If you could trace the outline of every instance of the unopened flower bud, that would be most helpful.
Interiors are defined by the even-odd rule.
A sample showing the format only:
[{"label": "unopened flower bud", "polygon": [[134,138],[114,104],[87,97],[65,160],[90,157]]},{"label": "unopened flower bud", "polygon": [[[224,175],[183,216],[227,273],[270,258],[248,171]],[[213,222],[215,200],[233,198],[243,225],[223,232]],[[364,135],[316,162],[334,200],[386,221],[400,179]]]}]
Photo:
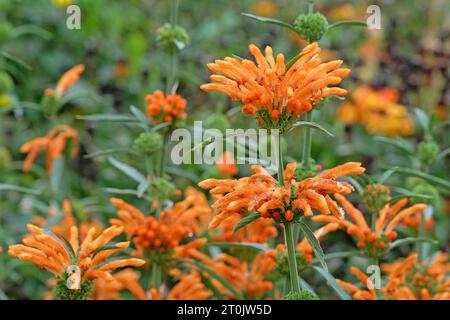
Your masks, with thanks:
[{"label": "unopened flower bud", "polygon": [[298,16],[294,24],[295,29],[300,36],[305,39],[311,42],[315,42],[321,39],[323,35],[324,35],[328,28],[328,23],[326,18],[320,13],[317,12],[313,14],[302,14]]},{"label": "unopened flower bud", "polygon": [[177,53],[183,50],[189,43],[189,37],[185,29],[179,26],[173,26],[167,23],[158,29],[158,35],[156,39],[157,45],[161,48],[168,53],[172,54]]},{"label": "unopened flower bud", "polygon": [[150,154],[155,152],[161,149],[163,145],[163,139],[161,135],[157,133],[148,132],[144,132],[135,140],[134,145],[138,152],[145,154],[145,153]]},{"label": "unopened flower bud", "polygon": [[432,140],[427,140],[429,141],[424,141],[419,144],[418,147],[418,158],[423,162],[427,164],[429,164],[433,162],[436,158],[439,152],[439,146],[436,142]]}]

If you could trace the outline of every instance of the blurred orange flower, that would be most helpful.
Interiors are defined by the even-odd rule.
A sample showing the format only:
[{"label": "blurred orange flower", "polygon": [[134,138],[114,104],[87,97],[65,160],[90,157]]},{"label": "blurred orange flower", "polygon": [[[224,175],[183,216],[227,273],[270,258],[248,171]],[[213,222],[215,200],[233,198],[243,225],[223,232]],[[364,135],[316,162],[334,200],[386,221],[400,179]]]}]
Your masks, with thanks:
[{"label": "blurred orange flower", "polygon": [[223,60],[217,60],[213,63],[208,63],[208,68],[216,74],[211,75],[212,83],[202,85],[201,89],[205,91],[218,91],[227,94],[234,100],[241,100],[244,104],[242,112],[255,116],[262,125],[268,128],[276,128],[283,129],[286,122],[293,122],[304,113],[312,110],[312,104],[317,103],[325,97],[331,95],[346,96],[346,90],[336,87],[327,87],[339,84],[345,76],[349,75],[350,69],[338,68],[343,64],[343,60],[337,60],[322,64],[318,55],[321,50],[316,42],[305,47],[296,61],[287,69],[283,54],[279,54],[274,58],[272,48],[267,46],[265,50],[265,57],[255,45],[251,44],[249,50],[255,58],[256,64],[250,60],[227,57]]},{"label": "blurred orange flower", "polygon": [[70,155],[73,159],[78,154],[79,150],[79,137],[77,131],[66,125],[59,125],[51,130],[46,136],[33,139],[22,145],[20,149],[21,153],[27,153],[27,155],[23,167],[24,172],[28,172],[39,152],[44,148],[46,152],[46,166],[47,172],[50,176],[52,169],[53,161],[59,158],[63,153],[68,140],[73,140],[73,146]]},{"label": "blurred orange flower", "polygon": [[164,92],[158,90],[151,94],[146,96],[147,108],[147,115],[153,119],[154,119],[156,123],[169,122],[173,122],[178,119],[184,119],[188,116],[185,111],[186,105],[187,104],[186,100],[179,95],[173,94],[165,96]]},{"label": "blurred orange flower", "polygon": [[368,86],[361,86],[352,92],[351,99],[340,106],[337,112],[338,118],[345,124],[352,124],[359,123],[364,126],[369,133],[374,134],[383,134],[389,136],[405,136],[414,133],[414,126],[412,121],[405,106],[401,105],[397,103],[399,97],[397,91],[389,88],[384,88],[376,90]]},{"label": "blurred orange flower", "polygon": [[46,89],[45,94],[46,96],[50,96],[54,97],[59,98],[63,97],[66,91],[71,87],[79,80],[81,73],[83,73],[85,69],[84,65],[80,64],[73,67],[62,75],[57,84],[55,89],[49,88]]},{"label": "blurred orange flower", "polygon": [[329,202],[331,194],[341,194],[345,195],[351,193],[354,189],[352,185],[343,181],[337,181],[336,179],[347,175],[362,174],[365,170],[360,163],[350,162],[322,172],[316,176],[297,182],[294,178],[296,164],[293,162],[287,165],[284,176],[287,185],[281,186],[262,166],[252,165],[253,175],[236,180],[232,179],[208,179],[199,183],[200,188],[210,189],[211,195],[215,196],[216,200],[212,207],[216,210],[217,214],[210,223],[209,228],[213,229],[218,227],[225,219],[235,214],[244,214],[248,212],[258,212],[262,217],[271,218],[279,222],[290,221],[297,218],[301,215],[312,216],[314,208],[324,214],[330,214]]},{"label": "blurred orange flower", "polygon": [[380,290],[368,288],[368,283],[369,277],[358,268],[353,266],[350,270],[352,274],[356,276],[361,283],[364,289],[360,289],[355,285],[338,279],[337,282],[356,299],[365,300],[427,300],[431,299],[444,300],[450,299],[450,279],[448,279],[448,274],[450,267],[448,260],[448,254],[441,254],[431,261],[418,262],[417,258],[417,254],[413,254],[402,260],[398,260],[391,264],[385,264],[381,266],[382,270],[387,274],[387,282]]},{"label": "blurred orange flower", "polygon": [[217,167],[220,173],[225,176],[234,176],[238,174],[238,169],[235,161],[234,160],[233,155],[229,152],[224,152],[217,162]]}]

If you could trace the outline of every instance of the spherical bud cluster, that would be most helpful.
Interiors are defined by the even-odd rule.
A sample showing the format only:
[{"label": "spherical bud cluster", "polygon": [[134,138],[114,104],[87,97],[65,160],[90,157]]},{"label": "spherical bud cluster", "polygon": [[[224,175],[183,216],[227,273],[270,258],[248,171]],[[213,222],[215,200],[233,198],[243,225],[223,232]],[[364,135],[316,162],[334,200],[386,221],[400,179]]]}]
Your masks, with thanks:
[{"label": "spherical bud cluster", "polygon": [[294,24],[295,30],[302,38],[311,42],[315,42],[321,39],[326,32],[328,28],[328,23],[326,18],[321,14],[317,12],[313,14],[302,14],[298,16]]},{"label": "spherical bud cluster", "polygon": [[385,205],[391,199],[390,190],[387,186],[380,184],[367,184],[362,193],[363,200],[366,206],[369,210],[373,212],[377,211]]},{"label": "spherical bud cluster", "polygon": [[141,134],[140,134],[138,138],[135,140],[134,145],[137,151],[143,154],[149,154],[154,153],[161,149],[163,145],[163,140],[162,136],[158,133],[150,132],[145,132]]},{"label": "spherical bud cluster", "polygon": [[158,34],[156,40],[158,46],[166,52],[170,54],[178,53],[186,47],[189,43],[189,37],[185,29],[179,26],[173,26],[167,23],[161,27],[157,30]]},{"label": "spherical bud cluster", "polygon": [[150,187],[150,191],[153,196],[157,199],[169,199],[174,196],[177,192],[176,188],[170,181],[165,178],[158,177],[154,177],[151,182]]},{"label": "spherical bud cluster", "polygon": [[427,164],[431,164],[436,158],[439,152],[439,146],[435,141],[431,140],[427,140],[420,143],[419,142],[418,149],[418,158],[423,162]]}]

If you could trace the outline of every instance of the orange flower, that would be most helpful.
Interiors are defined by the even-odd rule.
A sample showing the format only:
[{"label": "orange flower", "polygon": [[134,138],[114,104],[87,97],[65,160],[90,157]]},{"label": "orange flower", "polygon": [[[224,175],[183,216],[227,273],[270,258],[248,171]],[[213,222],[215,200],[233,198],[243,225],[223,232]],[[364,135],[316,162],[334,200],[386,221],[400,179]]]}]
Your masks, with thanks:
[{"label": "orange flower", "polygon": [[350,235],[354,236],[359,239],[358,247],[364,250],[370,257],[377,257],[385,253],[392,241],[398,236],[394,230],[397,225],[408,216],[415,214],[422,214],[426,207],[426,204],[417,204],[402,210],[409,201],[405,198],[400,200],[393,205],[387,204],[378,212],[375,224],[375,230],[371,230],[364,217],[363,213],[357,209],[343,196],[336,194],[335,197],[343,207],[346,213],[350,216],[351,222],[345,219],[344,213],[341,211],[336,202],[330,199],[329,203],[333,215],[319,215],[312,218],[314,222],[319,222],[338,223]]},{"label": "orange flower", "polygon": [[413,123],[405,107],[397,103],[399,96],[398,91],[388,88],[384,88],[376,90],[368,86],[359,86],[353,93],[350,100],[341,105],[337,112],[338,117],[343,123],[348,124],[361,123],[369,133],[376,134],[384,134],[388,136],[403,136],[412,134],[414,130]]},{"label": "orange flower", "polygon": [[353,191],[353,186],[346,182],[336,181],[336,179],[347,175],[364,173],[365,169],[360,164],[350,162],[325,171],[312,178],[308,178],[298,182],[294,178],[296,164],[292,162],[287,166],[284,174],[286,186],[279,186],[277,181],[262,167],[257,165],[252,165],[253,175],[236,180],[230,179],[221,180],[217,179],[208,179],[200,182],[199,186],[205,189],[211,189],[209,193],[218,198],[212,206],[217,212],[209,226],[210,230],[216,228],[227,218],[235,214],[244,214],[248,212],[258,212],[263,217],[267,218],[271,217],[278,222],[292,221],[301,215],[312,216],[314,208],[324,214],[330,214],[329,203],[331,199],[328,194],[341,194],[345,195]]},{"label": "orange flower", "polygon": [[137,254],[141,255],[147,250],[161,252],[165,252],[178,246],[181,241],[190,234],[199,234],[210,219],[211,215],[211,210],[208,205],[206,198],[203,194],[193,188],[187,188],[185,195],[185,199],[164,210],[160,213],[158,218],[151,216],[147,216],[141,211],[130,204],[120,199],[112,198],[111,203],[119,208],[117,214],[120,219],[111,219],[110,224],[118,226],[122,226],[128,237],[135,236],[134,242],[138,250]]},{"label": "orange flower", "polygon": [[186,105],[186,100],[179,95],[173,94],[166,96],[161,90],[157,90],[152,94],[146,96],[147,106],[147,115],[155,120],[156,123],[169,122],[173,122],[178,119],[184,119],[188,116],[185,111]]},{"label": "orange flower", "polygon": [[21,153],[27,153],[27,156],[24,162],[23,168],[24,172],[28,172],[39,152],[45,147],[46,155],[46,166],[47,172],[50,176],[52,169],[53,161],[59,158],[63,153],[68,140],[72,140],[74,144],[73,145],[70,156],[73,158],[79,153],[79,140],[78,133],[72,128],[66,125],[59,125],[51,130],[46,136],[33,139],[22,145],[20,149]]},{"label": "orange flower", "polygon": [[233,155],[229,152],[224,152],[221,157],[217,162],[217,167],[220,173],[224,176],[236,176],[238,173],[238,169],[236,164],[233,158]]},{"label": "orange flower", "polygon": [[316,42],[305,47],[297,60],[289,69],[286,68],[284,56],[279,54],[274,58],[272,48],[268,46],[265,50],[265,57],[255,45],[251,44],[249,50],[255,58],[256,64],[250,60],[228,57],[223,60],[217,60],[213,63],[208,64],[208,68],[215,73],[219,73],[211,76],[212,83],[202,85],[201,89],[205,91],[218,91],[227,94],[234,100],[241,100],[244,104],[242,112],[255,116],[266,128],[275,128],[286,129],[282,123],[288,122],[292,123],[304,113],[310,111],[313,104],[317,103],[325,97],[331,95],[346,96],[346,90],[336,87],[327,87],[339,84],[351,70],[344,68],[339,69],[343,61],[337,60],[322,64],[318,55],[321,50]]},{"label": "orange flower", "polygon": [[102,264],[107,259],[115,253],[123,251],[128,248],[130,242],[122,242],[116,243],[114,249],[98,250],[100,248],[108,244],[111,240],[122,233],[123,228],[114,226],[103,231],[98,237],[94,238],[96,232],[95,228],[91,228],[84,240],[80,243],[79,234],[79,229],[75,226],[71,227],[69,241],[71,249],[62,240],[57,239],[40,228],[29,223],[27,227],[31,234],[23,239],[23,245],[10,245],[8,254],[22,260],[32,262],[40,268],[44,268],[59,277],[63,276],[68,268],[72,266],[78,266],[81,273],[81,280],[100,278],[108,280],[112,280],[111,272],[118,268],[129,266],[141,266],[146,262],[136,258],[115,260]]},{"label": "orange flower", "polygon": [[[98,236],[104,229],[102,224],[100,221],[89,219],[77,222],[73,214],[72,207],[68,200],[64,200],[62,206],[62,210],[63,216],[60,221],[51,226],[50,229],[53,233],[57,234],[66,238],[70,238],[71,233],[71,228],[74,226],[78,227],[79,231],[79,237],[80,241],[83,241],[92,227],[96,229],[98,234],[93,235]],[[39,227],[44,227],[48,223],[48,219],[46,219],[40,216],[34,216],[32,220],[33,224]],[[54,219],[57,214],[55,207],[51,207],[49,211],[50,215],[49,219]]]},{"label": "orange flower", "polygon": [[350,272],[358,278],[364,289],[360,289],[356,286],[350,283],[337,279],[337,282],[356,299],[365,300],[426,300],[431,299],[446,300],[450,299],[450,281],[447,276],[450,269],[447,254],[442,254],[438,256],[431,262],[424,262],[418,263],[417,258],[417,254],[413,254],[405,259],[396,261],[391,264],[385,264],[381,266],[382,270],[387,274],[387,282],[383,287],[378,290],[368,288],[368,281],[369,277],[356,267],[351,267]]},{"label": "orange flower", "polygon": [[276,228],[273,224],[273,219],[258,219],[253,223],[249,224],[235,232],[232,231],[236,225],[243,217],[243,216],[239,214],[235,214],[226,219],[221,225],[220,231],[217,236],[213,236],[214,241],[231,242],[239,242],[246,243],[244,242],[259,243],[266,243],[271,238],[276,237],[278,233]]},{"label": "orange flower", "polygon": [[53,96],[57,98],[62,98],[67,90],[72,86],[79,80],[81,73],[83,73],[85,69],[84,65],[80,64],[73,67],[69,70],[63,74],[59,80],[55,89],[49,88],[46,89],[45,94],[47,96]]},{"label": "orange flower", "polygon": [[121,299],[120,294],[121,291],[125,290],[129,291],[132,295],[141,300],[147,299],[147,295],[145,291],[139,283],[140,273],[137,271],[129,268],[121,270],[113,275],[113,279],[109,281],[102,278],[95,279],[93,292],[91,296],[93,300],[114,300]]},{"label": "orange flower", "polygon": [[191,270],[189,274],[183,274],[179,269],[171,270],[170,275],[179,280],[170,290],[166,298],[164,298],[163,294],[153,287],[150,291],[151,295],[151,300],[164,300],[162,299],[171,300],[206,300],[212,296],[212,292],[202,283],[202,279],[199,273],[195,270]]}]

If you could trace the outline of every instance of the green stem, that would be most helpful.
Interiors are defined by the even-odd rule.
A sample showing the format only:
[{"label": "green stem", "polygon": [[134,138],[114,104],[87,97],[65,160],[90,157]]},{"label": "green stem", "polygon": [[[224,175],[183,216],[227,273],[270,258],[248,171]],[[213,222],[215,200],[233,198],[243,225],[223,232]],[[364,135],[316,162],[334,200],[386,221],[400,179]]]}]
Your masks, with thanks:
[{"label": "green stem", "polygon": [[[303,141],[303,148],[302,159],[303,163],[306,168],[308,167],[310,163],[311,153],[312,133],[312,129],[308,127],[305,128],[305,133]],[[306,113],[305,117],[305,121],[310,122],[311,122],[312,118],[312,109],[310,112]]]},{"label": "green stem", "polygon": [[[421,242],[418,242],[416,245],[416,251],[418,255],[418,259],[419,261],[423,261],[425,258],[425,243]],[[418,232],[418,237],[422,238],[425,237],[425,218],[423,214],[419,225]]]},{"label": "green stem", "polygon": [[285,185],[284,174],[283,157],[282,150],[281,138],[282,139],[281,135],[279,136],[278,145],[278,179],[280,186],[284,186]]},{"label": "green stem", "polygon": [[[177,54],[173,53],[169,55],[168,72],[166,87],[166,94],[170,94],[170,93],[173,88],[176,78]],[[172,0],[171,2],[170,13],[170,23],[174,28],[177,24],[178,16],[178,10],[179,0]]]},{"label": "green stem", "polygon": [[313,14],[314,12],[314,1],[312,0],[308,0],[308,14]]},{"label": "green stem", "polygon": [[293,227],[293,223],[284,223],[285,229],[286,245],[288,253],[288,262],[290,278],[291,286],[291,291],[298,293],[300,292],[300,287],[298,277],[298,273],[296,257],[296,249],[294,240]]}]

